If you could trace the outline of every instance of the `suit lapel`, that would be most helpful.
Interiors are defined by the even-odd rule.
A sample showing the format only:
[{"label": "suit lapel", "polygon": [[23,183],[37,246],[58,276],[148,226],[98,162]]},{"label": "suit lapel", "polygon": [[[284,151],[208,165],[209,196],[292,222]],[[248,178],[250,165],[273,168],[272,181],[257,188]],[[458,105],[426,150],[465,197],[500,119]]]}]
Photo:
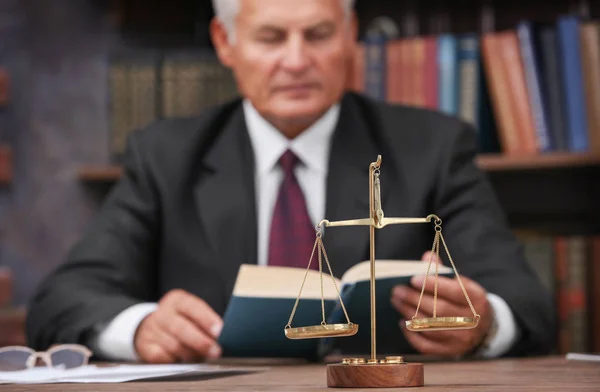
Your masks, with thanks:
[{"label": "suit lapel", "polygon": [[[213,254],[225,276],[224,281],[233,284],[241,263],[256,264],[257,252],[257,237],[254,182],[254,159],[242,112],[241,104],[233,113],[230,119],[204,158],[195,190],[195,202],[203,229]],[[226,292],[230,293],[233,287],[227,287]]]},{"label": "suit lapel", "polygon": [[[326,214],[325,219],[332,221],[365,218],[369,218],[369,164],[374,161],[381,152],[375,143],[374,134],[360,112],[358,105],[351,96],[347,95],[343,100],[338,123],[333,137],[327,182]],[[325,229],[324,242],[335,275],[339,277],[352,265],[369,258],[369,226],[357,226],[355,227],[335,227]],[[382,191],[382,199],[385,194],[385,187]]]}]

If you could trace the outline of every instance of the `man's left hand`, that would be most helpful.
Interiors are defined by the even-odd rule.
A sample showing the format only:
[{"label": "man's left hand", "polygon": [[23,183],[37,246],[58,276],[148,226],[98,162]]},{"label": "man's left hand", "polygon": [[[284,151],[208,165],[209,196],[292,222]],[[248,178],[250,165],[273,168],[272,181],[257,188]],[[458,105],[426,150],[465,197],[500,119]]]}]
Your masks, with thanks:
[{"label": "man's left hand", "polygon": [[[487,292],[481,285],[461,275],[461,280],[476,312],[481,316],[478,327],[473,329],[452,331],[411,332],[406,329],[405,321],[401,320],[400,327],[410,344],[421,353],[445,356],[459,356],[469,353],[481,343],[492,325],[493,310],[487,299]],[[438,281],[437,311],[435,316],[472,316],[471,310],[456,278],[450,278],[439,276]],[[423,282],[424,276],[414,276],[411,281],[411,286],[396,286],[392,291],[391,304],[407,319],[411,319],[415,314]],[[430,275],[427,280],[417,318],[433,316],[434,289],[435,279],[434,275]],[[423,260],[429,260],[429,251],[423,256]]]}]

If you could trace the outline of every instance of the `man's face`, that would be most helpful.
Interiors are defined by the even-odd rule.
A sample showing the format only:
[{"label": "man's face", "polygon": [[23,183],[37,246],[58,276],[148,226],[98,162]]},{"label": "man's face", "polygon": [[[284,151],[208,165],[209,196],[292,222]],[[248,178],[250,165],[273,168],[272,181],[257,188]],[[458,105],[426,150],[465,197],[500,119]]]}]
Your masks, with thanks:
[{"label": "man's face", "polygon": [[310,123],[315,120],[340,98],[345,88],[348,61],[354,50],[356,27],[351,18],[347,18],[340,0],[240,0],[239,12],[235,20],[235,42],[215,42],[222,62],[233,69],[242,94],[247,97],[264,117],[278,125]]}]

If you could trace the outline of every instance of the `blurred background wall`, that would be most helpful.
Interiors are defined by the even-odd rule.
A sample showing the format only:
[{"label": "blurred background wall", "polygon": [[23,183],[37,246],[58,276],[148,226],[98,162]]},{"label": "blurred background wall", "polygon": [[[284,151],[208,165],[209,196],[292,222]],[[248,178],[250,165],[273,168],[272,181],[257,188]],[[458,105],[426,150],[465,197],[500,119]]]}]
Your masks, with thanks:
[{"label": "blurred background wall", "polygon": [[84,228],[94,208],[94,201],[76,179],[77,166],[83,162],[107,163],[109,158],[106,108],[107,104],[107,59],[109,39],[107,17],[101,4],[88,1],[68,0],[45,1],[33,0],[1,0],[0,5],[0,64],[10,75],[9,103],[0,110],[0,141],[11,146],[14,171],[11,185],[0,188],[0,265],[11,267],[14,276],[13,301],[16,305],[25,303],[40,280],[48,271],[63,260],[66,252]]}]

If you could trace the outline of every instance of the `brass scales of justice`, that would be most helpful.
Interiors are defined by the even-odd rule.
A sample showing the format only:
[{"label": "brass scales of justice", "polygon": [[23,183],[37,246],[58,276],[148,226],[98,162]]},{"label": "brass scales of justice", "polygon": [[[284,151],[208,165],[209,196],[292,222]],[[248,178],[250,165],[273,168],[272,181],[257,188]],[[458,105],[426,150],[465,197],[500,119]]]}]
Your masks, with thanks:
[{"label": "brass scales of justice", "polygon": [[[327,387],[411,387],[424,385],[424,371],[422,363],[406,363],[402,356],[389,356],[384,359],[377,359],[376,354],[375,246],[375,229],[381,229],[388,225],[397,224],[434,223],[435,231],[432,249],[415,315],[406,324],[407,329],[414,332],[471,329],[477,327],[480,317],[475,310],[461,280],[442,234],[442,220],[433,213],[424,218],[392,218],[384,217],[380,195],[380,177],[381,157],[379,154],[376,162],[372,162],[369,167],[369,218],[335,221],[322,220],[316,227],[316,238],[302,285],[288,322],[284,329],[286,337],[290,339],[298,339],[344,337],[355,335],[358,330],[358,325],[351,322],[334,279],[330,264],[322,240],[322,227],[357,226],[370,226],[370,310],[371,332],[371,358],[344,358],[341,363],[327,365]],[[439,248],[441,241],[450,261],[456,277],[473,315],[468,316],[436,317],[438,264],[436,261],[434,292],[433,317],[417,318],[427,279],[430,274],[434,254],[439,260]],[[317,251],[321,284],[322,321],[320,325],[297,327],[291,326],[302,292],[315,251]],[[322,255],[324,257],[346,319],[347,323],[326,324],[323,293],[323,278]]]}]

